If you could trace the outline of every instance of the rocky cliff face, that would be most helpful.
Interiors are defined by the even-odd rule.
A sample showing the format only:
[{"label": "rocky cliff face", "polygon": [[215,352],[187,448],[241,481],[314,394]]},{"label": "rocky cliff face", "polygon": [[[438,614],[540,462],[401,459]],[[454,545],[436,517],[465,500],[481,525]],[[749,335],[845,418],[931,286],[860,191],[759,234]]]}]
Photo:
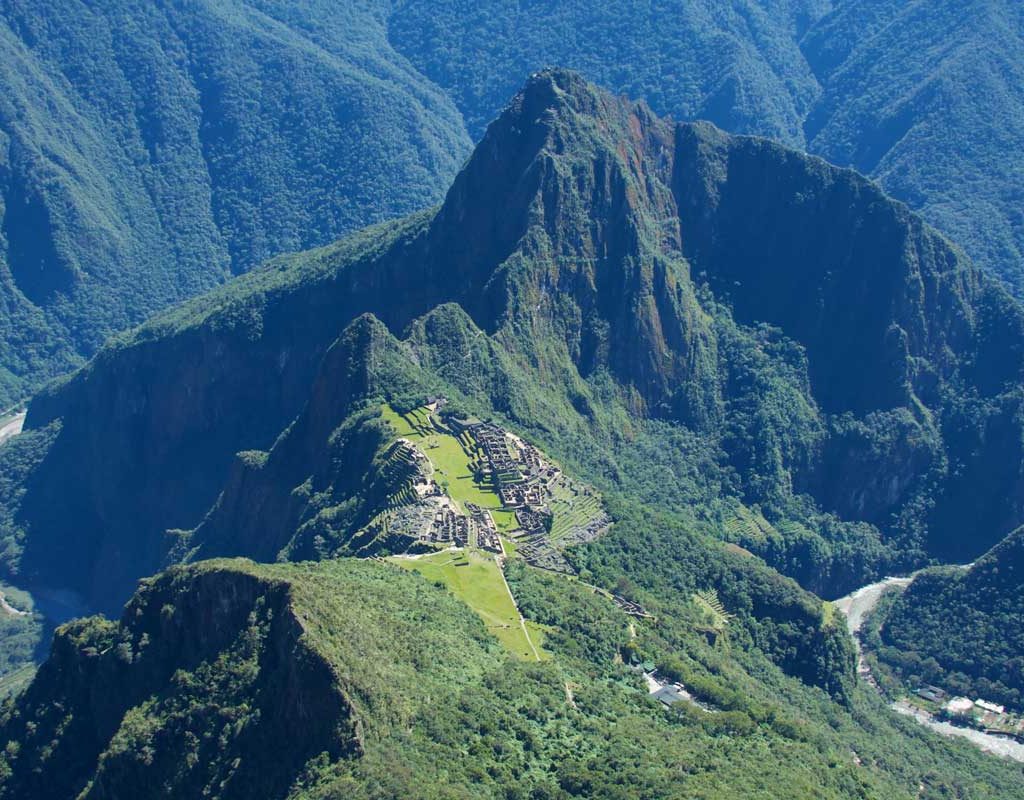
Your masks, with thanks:
[{"label": "rocky cliff face", "polygon": [[[403,471],[394,473],[388,446],[392,437],[375,408],[360,410],[356,402],[387,389],[399,393],[403,369],[415,372],[415,367],[382,322],[367,314],[353,321],[326,353],[305,408],[267,453],[240,453],[221,495],[196,531],[184,535],[170,554],[172,559],[184,557],[195,559],[243,553],[262,561],[315,559],[331,553],[357,554],[361,543],[348,541],[411,476]],[[416,389],[430,384],[414,378]]]},{"label": "rocky cliff face", "polygon": [[[20,741],[19,753],[6,757],[7,775],[0,790],[3,797],[64,798],[74,796],[105,798],[131,796],[143,786],[162,785],[169,792],[193,796],[215,785],[222,797],[282,796],[305,762],[326,749],[331,759],[360,753],[359,727],[331,665],[307,644],[286,581],[264,578],[243,567],[222,564],[193,571],[174,570],[145,584],[126,607],[119,624],[92,617],[59,629],[51,654],[28,691],[1,721],[5,738]],[[61,763],[61,770],[48,769],[50,763]]]},{"label": "rocky cliff face", "polygon": [[[866,521],[921,548],[928,521],[937,524],[932,553],[962,535],[939,521],[936,498],[955,504],[974,484],[952,465],[977,459],[969,423],[1017,400],[1024,349],[1024,312],[913,214],[855,174],[757,139],[731,137],[703,124],[677,124],[656,118],[642,105],[611,97],[571,73],[557,70],[536,74],[489,130],[439,210],[361,234],[336,246],[280,261],[162,317],[105,351],[82,372],[32,403],[29,428],[61,419],[61,434],[10,510],[27,539],[23,558],[7,566],[30,581],[74,586],[108,608],[124,598],[132,581],[162,563],[167,528],[193,529],[215,503],[238,450],[269,450],[278,434],[301,412],[321,443],[330,430],[327,398],[359,394],[362,371],[333,369],[328,349],[349,322],[369,311],[394,335],[409,335],[413,350],[433,326],[456,328],[468,348],[459,361],[446,348],[426,346],[413,358],[427,382],[443,380],[524,424],[549,424],[541,414],[554,409],[580,431],[633,419],[658,418],[721,445],[746,500],[773,504],[775,515],[791,513],[794,493],[803,493],[844,522]],[[991,484],[1012,489],[1001,513],[976,520],[970,540],[989,544],[1024,517],[1016,462],[983,462]],[[224,538],[245,550],[246,531],[236,529]],[[468,317],[468,326],[434,310],[441,306]],[[839,453],[858,440],[861,455]],[[495,366],[480,368],[483,351]]]}]

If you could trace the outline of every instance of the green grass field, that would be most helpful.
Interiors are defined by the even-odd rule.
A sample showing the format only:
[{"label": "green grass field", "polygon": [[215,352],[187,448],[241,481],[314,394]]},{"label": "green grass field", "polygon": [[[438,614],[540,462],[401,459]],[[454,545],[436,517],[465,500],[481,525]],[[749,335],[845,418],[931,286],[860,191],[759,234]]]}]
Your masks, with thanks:
[{"label": "green grass field", "polygon": [[[514,655],[525,660],[537,660],[534,650],[521,625],[518,612],[494,559],[472,551],[446,552],[420,558],[391,558],[392,562],[405,568],[417,571],[429,580],[442,582],[448,589],[481,617],[489,631]],[[528,625],[531,635],[537,627]],[[534,640],[541,658],[545,657]]]},{"label": "green grass field", "polygon": [[430,424],[427,409],[417,409],[405,415],[400,415],[388,405],[383,405],[382,412],[385,420],[393,426],[400,436],[415,442],[429,459],[436,472],[435,479],[465,514],[465,503],[469,502],[491,511],[498,530],[504,532],[513,530],[518,526],[513,511],[504,510],[500,499],[491,486],[477,482],[473,474],[470,436],[463,434],[465,443],[455,436],[439,432]]}]

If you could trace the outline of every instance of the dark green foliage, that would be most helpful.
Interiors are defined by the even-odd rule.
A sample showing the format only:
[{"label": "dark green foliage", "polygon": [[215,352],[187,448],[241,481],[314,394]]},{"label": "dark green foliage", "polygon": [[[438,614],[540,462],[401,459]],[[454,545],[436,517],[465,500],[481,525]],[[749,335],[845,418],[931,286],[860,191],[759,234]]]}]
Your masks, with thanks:
[{"label": "dark green foliage", "polygon": [[369,397],[386,394],[398,406],[416,407],[442,383],[411,365],[397,342],[377,319],[366,315],[353,322],[330,348],[315,382],[308,406],[269,451],[252,460],[241,453],[232,468],[223,493],[197,530],[177,542],[171,559],[186,557],[190,560],[241,553],[260,560],[323,558],[330,555],[375,553],[390,543],[366,531],[354,538],[416,475],[396,457],[392,434],[381,417],[379,406],[362,407]]},{"label": "dark green foliage", "polygon": [[1024,230],[1019,213],[1024,167],[1019,159],[1005,154],[1019,151],[1024,131],[1024,66],[1018,56],[1024,43],[1024,11],[1013,0],[950,0],[919,5],[892,0],[852,0],[833,4],[834,10],[811,28],[800,42],[802,50],[823,91],[803,126],[809,148],[836,163],[849,165],[879,180],[886,191],[910,204],[961,245],[978,262],[1001,274],[1019,295],[1024,277]]},{"label": "dark green foliage", "polygon": [[441,91],[406,66],[389,45],[376,8],[346,4],[343,12],[317,3],[212,1],[158,6],[111,0],[98,5],[72,0],[41,4],[14,0],[0,12],[0,222],[0,276],[5,300],[0,311],[0,407],[93,354],[105,338],[170,304],[200,292],[279,253],[321,245],[362,226],[417,210],[436,201],[470,146],[460,115]]},{"label": "dark green foliage", "polygon": [[[126,609],[119,625],[96,617],[60,628],[51,656],[31,688],[3,713],[5,736],[19,738],[21,747],[5,752],[1,793],[3,797],[111,797],[140,796],[144,792],[183,797],[207,794],[217,797],[282,797],[307,761],[315,757],[329,761],[357,756],[374,727],[401,721],[408,699],[386,687],[369,637],[375,626],[389,625],[387,651],[394,680],[418,676],[424,691],[435,681],[442,687],[453,666],[424,662],[427,651],[447,652],[458,643],[465,657],[464,668],[483,663],[489,649],[468,611],[411,578],[363,564],[329,565],[315,574],[302,567],[257,569],[249,562],[207,563],[189,571],[175,570],[145,584]],[[43,782],[35,770],[60,762],[60,773]],[[426,591],[437,610],[425,615],[419,609]]]},{"label": "dark green foliage", "polygon": [[[2,560],[9,565],[17,564],[23,548],[25,531],[24,524],[16,515],[26,491],[31,474],[40,466],[55,438],[59,435],[61,423],[56,421],[40,429],[27,431],[6,443],[0,453],[4,468],[0,472],[0,492],[6,501],[0,505],[0,540],[3,544]],[[10,574],[17,575],[16,569]]]},{"label": "dark green foliage", "polygon": [[35,665],[45,658],[51,628],[29,593],[5,584],[0,584],[6,608],[0,609],[0,640],[3,644],[0,648],[0,696],[15,694],[27,686],[35,671]]},{"label": "dark green foliage", "polygon": [[1018,529],[968,569],[938,568],[921,573],[888,609],[879,609],[879,631],[875,655],[894,670],[911,689],[926,683],[938,685],[953,693],[982,698],[1024,710],[1024,611],[1020,605],[1024,590],[1024,529]]},{"label": "dark green foliage", "polygon": [[581,577],[603,585],[613,585],[615,574],[626,573],[652,595],[669,604],[664,611],[687,604],[698,590],[715,589],[726,610],[737,618],[727,637],[759,648],[789,672],[825,689],[838,701],[847,696],[853,684],[853,647],[843,627],[825,622],[820,601],[751,556],[728,552],[719,543],[709,541],[679,518],[625,504],[613,506],[616,520],[613,532],[579,553]]},{"label": "dark green foliage", "polygon": [[[902,206],[859,177],[755,138],[732,138],[706,125],[674,125],[594,89],[572,72],[537,75],[491,128],[441,208],[328,247],[277,261],[112,343],[80,374],[44,393],[30,406],[29,430],[62,420],[63,428],[30,480],[10,483],[11,541],[32,529],[24,552],[12,549],[6,568],[77,589],[102,607],[116,607],[139,574],[151,573],[165,561],[165,530],[196,528],[228,484],[223,500],[250,522],[227,523],[219,541],[245,536],[251,523],[268,531],[214,551],[275,557],[292,540],[296,553],[329,552],[372,510],[356,499],[364,472],[338,470],[347,435],[331,456],[329,437],[346,418],[351,401],[386,395],[401,406],[440,392],[478,414],[498,413],[602,486],[690,514],[825,596],[837,596],[884,571],[916,565],[962,541],[940,511],[976,490],[981,497],[1016,480],[1018,459],[987,458],[999,442],[1019,441],[1020,418],[1014,414],[1024,352],[1024,311]],[[1024,517],[1023,501],[1014,494],[984,515],[970,546],[981,549]],[[339,513],[337,530],[308,528],[305,544],[293,537],[322,512]],[[269,451],[265,465],[233,467],[236,452]],[[377,446],[366,440],[345,457],[368,465]],[[744,526],[730,533],[733,516],[761,517],[758,530]],[[1001,436],[982,436],[970,428],[998,421]],[[309,477],[315,497],[292,495]],[[310,548],[316,536],[332,543],[327,551]]]},{"label": "dark green foliage", "polygon": [[[611,603],[564,579],[518,570],[511,576],[529,617],[547,616],[555,662],[518,663],[489,639],[480,620],[452,597],[413,574],[389,565],[343,559],[316,564],[258,565],[243,561],[216,561],[176,570],[144,583],[118,624],[94,617],[60,629],[53,654],[30,689],[0,713],[0,797],[113,797],[418,798],[608,798],[731,797],[843,800],[850,798],[1020,798],[1021,770],[960,746],[923,740],[918,732],[885,715],[877,698],[857,694],[853,714],[833,705],[822,693],[783,676],[754,650],[711,648],[691,626],[693,610],[678,605],[664,622],[630,624]],[[685,703],[668,711],[648,698],[637,674],[615,658],[632,647],[649,651],[665,663],[673,658],[694,690],[723,709],[712,714]]]},{"label": "dark green foliage", "polygon": [[0,14],[0,285],[0,407],[93,354],[105,337],[175,301],[195,294],[280,252],[319,245],[361,225],[412,211],[438,199],[471,144],[530,72],[552,64],[570,66],[617,92],[645,98],[656,111],[683,119],[704,118],[734,132],[768,135],[871,175],[1020,289],[1024,232],[1019,215],[1024,116],[1020,86],[1021,12],[1010,0],[951,0],[910,7],[895,0],[795,0],[665,3],[537,3],[424,1],[352,3],[311,0],[215,0],[155,7],[113,0],[94,5],[72,0],[38,3],[15,0]]},{"label": "dark green foliage", "polygon": [[578,70],[595,82],[631,96],[643,96],[655,109],[684,119],[707,118],[732,131],[759,133],[795,143],[802,141],[801,121],[816,96],[817,84],[796,43],[816,4],[802,0],[779,2],[770,10],[760,3],[744,1],[727,6],[702,0],[676,6],[618,0],[597,5],[577,0],[555,4],[522,5],[496,0],[475,4],[410,0],[389,20],[389,37],[393,45],[454,99],[475,139],[528,73],[553,64]]},{"label": "dark green foliage", "polygon": [[584,660],[599,669],[604,668],[610,670],[630,641],[628,617],[607,599],[588,588],[561,576],[554,576],[526,567],[523,561],[508,562],[506,577],[524,616],[545,626],[544,648],[565,657]]},{"label": "dark green foliage", "polygon": [[1018,55],[1024,38],[1024,18],[1018,5],[1008,0],[947,0],[912,6],[898,0],[865,0],[714,3],[695,0],[678,6],[629,2],[518,5],[497,0],[473,4],[412,0],[389,20],[391,43],[454,99],[475,138],[527,72],[554,64],[573,68],[614,91],[645,98],[656,111],[683,119],[707,119],[731,131],[771,136],[872,176],[892,195],[904,200],[1020,291],[1024,266],[1024,228],[1020,218],[1022,166],[1018,157],[1024,137],[1024,76]]},{"label": "dark green foliage", "polygon": [[[392,588],[393,568],[359,564],[345,589],[347,562],[244,568],[263,594],[289,597],[305,632],[298,641],[329,663],[348,711],[315,722],[361,730],[359,758],[348,734],[329,740],[344,751],[317,756],[314,726],[281,761],[273,791],[294,780],[298,796],[639,796],[790,797],[1014,796],[1021,771],[955,747],[927,742],[855,682],[852,641],[809,587],[829,595],[940,547],[921,535],[935,496],[964,490],[963,473],[947,466],[975,459],[972,406],[1011,408],[1021,380],[1024,311],[914,216],[860,177],[760,140],[730,137],[706,125],[676,125],[595,89],[572,72],[535,75],[491,129],[439,208],[305,254],[278,259],[115,340],[75,376],[43,393],[29,408],[29,452],[0,449],[9,550],[4,574],[77,589],[97,608],[117,605],[133,581],[172,558],[221,554],[310,559],[380,549],[354,535],[395,487],[378,403],[409,408],[440,392],[460,414],[497,417],[603,491],[615,524],[606,536],[569,554],[586,582],[636,598],[658,618],[633,624],[584,586],[512,569],[510,577],[531,620],[546,626],[554,663],[487,666],[497,655],[479,620],[412,575]],[[187,583],[221,566],[196,566],[154,579],[119,623],[80,623],[59,640],[55,656],[13,708],[7,734],[32,746],[7,756],[19,788],[44,779],[33,767],[80,739],[73,726],[88,726],[61,779],[84,787],[101,752],[124,794],[138,787],[135,759],[149,746],[172,795],[223,780],[224,762],[187,771],[185,727],[213,731],[215,708],[237,709],[287,677],[290,660],[258,614],[251,649],[238,642],[249,616],[215,628],[230,638],[202,646],[156,624],[153,598],[166,589],[202,599]],[[666,664],[720,713],[660,708],[618,659]],[[130,682],[114,709],[92,707],[62,659],[77,660],[96,638],[99,674],[82,680]],[[248,759],[293,718],[277,706],[261,710],[256,741],[228,730],[225,751],[247,753],[227,794],[251,789]],[[160,634],[160,670],[131,676],[143,634]],[[1013,496],[972,540],[976,548],[1001,535],[999,519],[1021,518],[1021,499]],[[1020,463],[988,465],[1000,482],[1012,484]],[[200,677],[164,691],[172,667]],[[363,619],[363,582],[371,582],[374,614]],[[249,615],[248,595],[224,607]],[[1020,439],[1020,419],[998,417]],[[70,720],[61,693],[78,698]],[[833,468],[847,475],[840,487],[829,482]]]}]

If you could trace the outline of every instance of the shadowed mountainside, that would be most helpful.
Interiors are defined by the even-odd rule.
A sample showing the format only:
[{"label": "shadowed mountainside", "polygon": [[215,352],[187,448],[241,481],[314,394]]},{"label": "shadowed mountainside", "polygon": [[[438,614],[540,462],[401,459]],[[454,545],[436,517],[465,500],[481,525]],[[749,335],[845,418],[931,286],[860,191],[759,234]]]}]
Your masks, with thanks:
[{"label": "shadowed mountainside", "polygon": [[768,135],[869,174],[951,236],[981,265],[991,268],[1019,292],[1024,228],[1019,214],[1024,110],[1019,61],[1024,21],[1017,3],[1002,1],[904,3],[893,0],[746,0],[729,4],[694,0],[672,7],[631,2],[539,4],[419,2],[353,4],[344,0],[203,0],[192,4],[11,0],[0,15],[0,284],[0,408],[93,355],[107,336],[282,252],[322,245],[361,226],[417,210],[439,199],[459,164],[527,73],[549,64],[566,65],[615,91],[646,99],[656,112],[684,119],[705,118],[732,132]]},{"label": "shadowed mountainside", "polygon": [[[648,463],[615,477],[637,427],[655,419],[694,436],[737,500],[760,505],[765,526],[738,533],[740,542],[819,592],[840,594],[851,582],[893,566],[986,546],[1021,521],[1020,460],[993,457],[1008,445],[988,431],[1018,427],[1023,312],[1015,302],[903,206],[858,175],[758,139],[728,136],[705,124],[675,124],[595,89],[571,72],[538,73],[491,127],[438,211],[367,231],[331,247],[276,261],[113,342],[87,368],[35,399],[20,448],[29,474],[6,494],[7,570],[22,582],[73,587],[106,608],[121,602],[134,578],[158,568],[168,547],[163,531],[194,528],[215,501],[237,451],[266,449],[306,406],[324,355],[351,319],[372,312],[393,335],[419,337],[409,357],[446,384],[562,449],[581,454],[584,470],[605,472],[605,481],[647,480]],[[482,339],[491,350],[492,367],[455,359],[441,338],[463,330],[452,342]],[[448,327],[421,318],[446,302],[462,307]],[[952,506],[973,519],[971,535],[936,511]],[[322,394],[354,392],[343,372]],[[661,503],[689,489],[662,481]],[[721,526],[730,512],[699,496]]]}]

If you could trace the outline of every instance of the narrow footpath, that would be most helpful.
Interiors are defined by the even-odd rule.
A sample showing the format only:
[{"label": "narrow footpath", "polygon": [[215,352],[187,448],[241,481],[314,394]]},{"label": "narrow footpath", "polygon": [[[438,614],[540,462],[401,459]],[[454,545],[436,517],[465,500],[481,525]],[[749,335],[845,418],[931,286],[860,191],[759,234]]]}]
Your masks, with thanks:
[{"label": "narrow footpath", "polygon": [[532,640],[525,622],[525,619],[519,609],[518,604],[510,588],[504,575],[503,565],[499,557],[495,555],[495,562],[497,566],[506,590],[516,610],[521,628],[535,658],[538,662],[542,660],[540,654]]}]

